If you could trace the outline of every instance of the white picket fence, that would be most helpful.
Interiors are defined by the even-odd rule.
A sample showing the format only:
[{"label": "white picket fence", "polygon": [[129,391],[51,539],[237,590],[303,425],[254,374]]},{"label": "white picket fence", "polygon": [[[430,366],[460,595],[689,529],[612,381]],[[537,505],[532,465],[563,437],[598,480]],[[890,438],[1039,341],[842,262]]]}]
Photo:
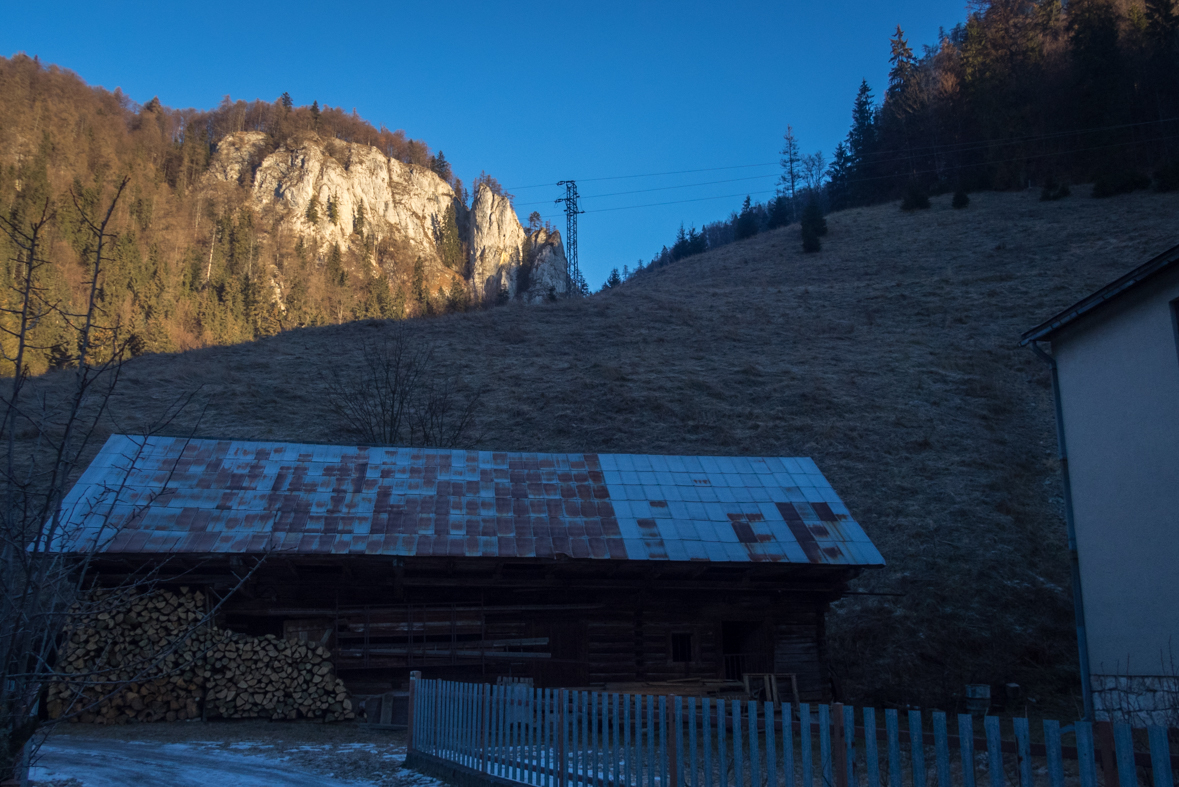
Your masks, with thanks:
[{"label": "white picket fence", "polygon": [[1179,732],[1156,726],[1137,731],[1124,724],[1076,722],[1066,727],[1046,719],[1035,741],[1030,720],[983,717],[980,738],[975,717],[960,713],[952,735],[946,713],[864,709],[839,705],[779,704],[734,700],[545,689],[516,684],[497,686],[416,679],[411,682],[409,744],[410,751],[518,783],[546,787],[815,787],[817,778],[823,787],[1137,787],[1173,787],[1179,758],[1171,757],[1168,737]]}]

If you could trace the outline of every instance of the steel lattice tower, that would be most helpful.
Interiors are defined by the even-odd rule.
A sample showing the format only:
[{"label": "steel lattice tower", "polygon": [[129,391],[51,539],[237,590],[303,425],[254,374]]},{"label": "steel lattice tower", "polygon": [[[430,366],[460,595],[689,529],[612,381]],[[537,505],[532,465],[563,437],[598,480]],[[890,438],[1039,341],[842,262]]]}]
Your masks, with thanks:
[{"label": "steel lattice tower", "polygon": [[[567,259],[567,297],[572,297],[581,279],[578,262],[577,239],[577,215],[583,212],[578,205],[579,197],[575,181],[571,180],[560,181],[557,185],[566,187],[566,195],[554,201],[558,203],[564,202],[567,221],[567,232],[565,242],[565,247]],[[581,294],[579,288],[577,294]]]}]

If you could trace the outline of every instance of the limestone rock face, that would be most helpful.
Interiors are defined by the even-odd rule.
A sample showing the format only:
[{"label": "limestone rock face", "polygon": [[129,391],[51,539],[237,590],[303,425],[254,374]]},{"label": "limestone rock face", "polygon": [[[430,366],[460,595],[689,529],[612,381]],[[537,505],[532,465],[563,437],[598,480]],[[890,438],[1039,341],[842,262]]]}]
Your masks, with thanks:
[{"label": "limestone rock face", "polygon": [[568,264],[559,232],[549,232],[543,228],[534,231],[529,237],[528,289],[521,295],[527,303],[537,303],[560,298],[566,294],[568,286],[567,270]]},{"label": "limestone rock face", "polygon": [[[281,214],[286,225],[322,249],[337,243],[344,247],[358,228],[379,240],[392,233],[407,241],[415,253],[431,260],[438,260],[437,237],[448,208],[461,209],[451,186],[430,170],[400,162],[367,145],[326,141],[311,136],[266,157],[254,177],[253,200],[259,208],[273,207]],[[315,221],[310,220],[308,208],[316,200]],[[332,220],[329,203],[334,207],[336,219]]]},{"label": "limestone rock face", "polygon": [[218,144],[213,156],[206,177],[214,182],[244,182],[248,186],[251,173],[251,159],[266,143],[268,135],[262,132],[240,132],[227,135]]},{"label": "limestone rock face", "polygon": [[509,200],[495,193],[483,183],[476,190],[471,211],[470,269],[476,302],[494,304],[501,296],[511,298],[516,296],[519,269],[524,260],[524,244],[527,236]]},{"label": "limestone rock face", "polygon": [[[509,200],[480,184],[469,213],[450,185],[431,170],[392,159],[372,146],[323,139],[309,132],[263,157],[269,138],[259,131],[228,134],[219,144],[206,177],[206,185],[239,184],[250,189],[250,200],[272,228],[295,236],[322,258],[336,243],[343,249],[358,241],[395,241],[396,258],[409,265],[422,258],[431,292],[440,284],[468,286],[476,304],[492,305],[503,299],[519,298],[533,304],[566,294],[566,264],[560,234],[541,229],[529,235],[522,226]],[[440,243],[450,210],[467,254],[465,271],[460,261],[448,269],[443,263]]]}]

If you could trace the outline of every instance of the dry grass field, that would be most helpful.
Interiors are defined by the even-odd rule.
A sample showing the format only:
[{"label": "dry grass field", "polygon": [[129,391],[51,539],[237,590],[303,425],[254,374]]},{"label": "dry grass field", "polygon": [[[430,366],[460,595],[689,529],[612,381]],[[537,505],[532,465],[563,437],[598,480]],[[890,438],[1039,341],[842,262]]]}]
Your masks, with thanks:
[{"label": "dry grass field", "polygon": [[[403,324],[413,340],[432,343],[439,366],[487,386],[476,449],[812,456],[885,556],[889,567],[856,580],[855,591],[901,595],[857,595],[835,605],[829,618],[830,652],[844,696],[855,701],[953,705],[965,682],[1020,683],[1043,711],[1072,714],[1076,658],[1048,373],[1044,364],[1017,342],[1021,332],[1179,240],[1179,195],[1137,194],[1101,201],[1083,195],[1044,204],[1029,193],[978,193],[967,210],[952,210],[945,195],[929,210],[905,215],[895,203],[832,214],[821,254],[803,255],[796,225],[680,262],[585,301],[499,309]],[[137,359],[128,365],[105,429],[134,432],[182,392],[195,391],[203,409],[193,408],[169,431],[238,438],[347,442],[325,399],[325,374],[358,370],[363,344],[394,332],[395,323],[368,322],[295,331],[254,343]],[[36,383],[50,392],[65,380],[56,372]]]}]

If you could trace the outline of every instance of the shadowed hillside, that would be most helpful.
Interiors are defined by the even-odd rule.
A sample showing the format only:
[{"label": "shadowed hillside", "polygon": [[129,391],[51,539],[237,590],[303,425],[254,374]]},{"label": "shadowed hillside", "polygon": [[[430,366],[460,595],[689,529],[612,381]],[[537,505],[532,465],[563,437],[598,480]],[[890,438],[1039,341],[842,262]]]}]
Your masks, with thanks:
[{"label": "shadowed hillside", "polygon": [[[603,294],[581,300],[396,323],[375,321],[293,331],[248,344],[137,358],[127,366],[107,428],[129,432],[185,391],[207,406],[197,427],[193,408],[170,431],[242,438],[343,442],[355,439],[337,426],[326,400],[324,374],[356,372],[363,344],[403,327],[413,339],[433,343],[438,366],[489,386],[480,423],[486,434],[472,449],[812,456],[890,563],[855,582],[855,591],[901,595],[859,595],[838,603],[829,618],[830,655],[845,698],[952,706],[964,682],[1019,682],[1032,697],[1066,703],[1075,683],[1075,649],[1048,374],[1042,362],[1016,344],[1022,331],[1175,242],[1179,195],[1136,194],[1105,201],[1081,197],[1043,204],[1032,193],[982,193],[964,210],[950,210],[949,196],[935,198],[932,210],[905,214],[892,204],[831,214],[822,253],[803,256],[795,225],[677,263]],[[49,392],[67,379],[56,371],[35,383]]]}]

